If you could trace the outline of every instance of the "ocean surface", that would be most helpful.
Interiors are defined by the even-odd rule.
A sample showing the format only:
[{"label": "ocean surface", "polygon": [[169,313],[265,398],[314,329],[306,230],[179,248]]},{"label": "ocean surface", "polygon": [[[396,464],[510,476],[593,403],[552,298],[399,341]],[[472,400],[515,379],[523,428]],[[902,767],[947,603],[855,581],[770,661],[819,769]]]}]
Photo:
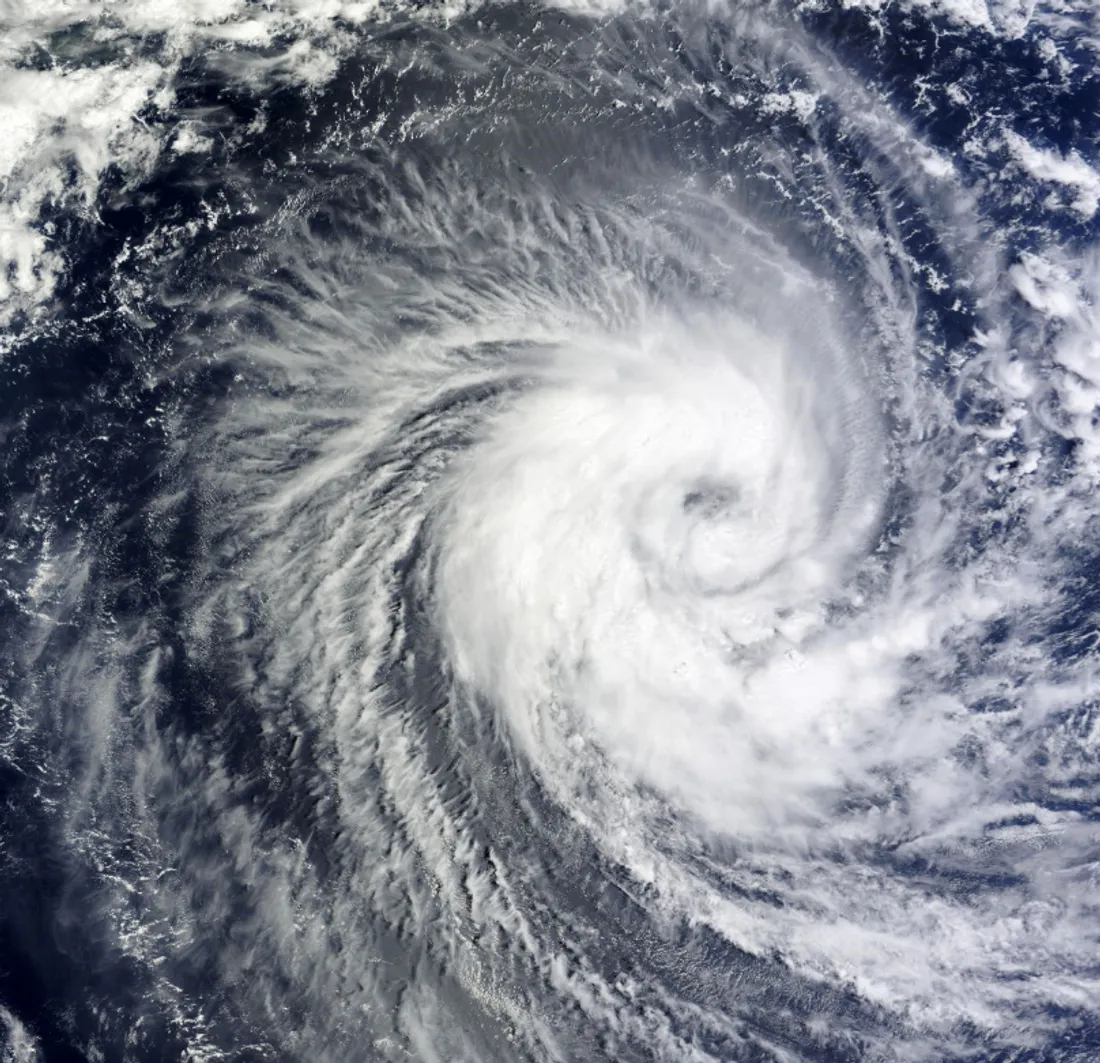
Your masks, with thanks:
[{"label": "ocean surface", "polygon": [[21,1063],[1097,1063],[1100,1049],[1100,14],[1092,0],[446,2],[395,0],[0,0],[0,1062]]}]

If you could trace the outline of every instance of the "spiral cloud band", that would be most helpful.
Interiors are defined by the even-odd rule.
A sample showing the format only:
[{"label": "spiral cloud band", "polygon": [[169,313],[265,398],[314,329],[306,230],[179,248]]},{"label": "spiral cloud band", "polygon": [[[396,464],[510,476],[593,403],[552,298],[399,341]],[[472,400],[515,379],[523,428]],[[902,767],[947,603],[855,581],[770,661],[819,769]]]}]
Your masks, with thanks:
[{"label": "spiral cloud band", "polygon": [[[747,5],[585,11],[506,5],[459,11],[336,5],[185,5],[175,14],[136,1],[101,21],[27,15],[12,38],[11,70],[69,87],[112,73],[110,165],[77,150],[77,181],[62,175],[83,127],[27,111],[6,208],[14,255],[7,306],[4,496],[9,506],[2,761],[8,803],[0,861],[5,904],[0,1012],[11,1058],[504,1061],[1089,1060],[1100,1042],[1097,1023],[1095,553],[1097,453],[1096,170],[1086,148],[1087,17],[1000,10]],[[1060,146],[1039,141],[1029,116],[1045,109],[1069,130]],[[978,103],[1011,82],[1020,96],[1008,117]]]}]

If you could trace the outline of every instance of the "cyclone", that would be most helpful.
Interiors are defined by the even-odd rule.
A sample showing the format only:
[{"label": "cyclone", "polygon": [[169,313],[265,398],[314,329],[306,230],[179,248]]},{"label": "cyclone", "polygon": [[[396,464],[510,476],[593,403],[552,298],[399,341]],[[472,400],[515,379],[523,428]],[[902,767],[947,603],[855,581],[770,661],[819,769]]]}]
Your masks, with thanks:
[{"label": "cyclone", "polygon": [[3,151],[3,611],[0,695],[0,1058],[6,1061],[775,1061],[1088,1061],[1099,1054],[1096,601],[1100,380],[1096,24],[1089,6],[870,4],[381,5],[128,0],[107,12],[90,2],[5,12],[0,109],[12,132]]}]

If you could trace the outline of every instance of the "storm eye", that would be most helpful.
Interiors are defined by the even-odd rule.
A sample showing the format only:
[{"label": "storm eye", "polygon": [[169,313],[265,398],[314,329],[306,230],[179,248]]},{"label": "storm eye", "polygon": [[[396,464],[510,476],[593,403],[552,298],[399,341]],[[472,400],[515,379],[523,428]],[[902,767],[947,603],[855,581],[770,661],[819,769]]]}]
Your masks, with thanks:
[{"label": "storm eye", "polygon": [[709,482],[701,482],[684,494],[682,506],[685,513],[693,517],[704,519],[715,519],[728,513],[736,504],[740,497],[740,490],[733,484]]}]

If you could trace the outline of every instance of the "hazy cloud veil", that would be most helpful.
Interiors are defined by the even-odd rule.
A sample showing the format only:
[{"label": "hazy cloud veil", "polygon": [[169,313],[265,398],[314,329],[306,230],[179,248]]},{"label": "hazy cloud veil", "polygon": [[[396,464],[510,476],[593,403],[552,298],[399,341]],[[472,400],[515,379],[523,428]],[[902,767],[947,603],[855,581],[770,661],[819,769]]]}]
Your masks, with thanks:
[{"label": "hazy cloud veil", "polygon": [[1100,583],[1100,257],[1097,246],[1100,31],[1092,4],[738,2],[449,5],[307,0],[49,0],[0,3],[0,313],[2,317],[0,647],[0,1060],[261,1061],[1083,1061],[1099,1058]]}]

